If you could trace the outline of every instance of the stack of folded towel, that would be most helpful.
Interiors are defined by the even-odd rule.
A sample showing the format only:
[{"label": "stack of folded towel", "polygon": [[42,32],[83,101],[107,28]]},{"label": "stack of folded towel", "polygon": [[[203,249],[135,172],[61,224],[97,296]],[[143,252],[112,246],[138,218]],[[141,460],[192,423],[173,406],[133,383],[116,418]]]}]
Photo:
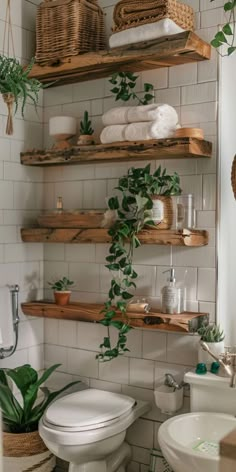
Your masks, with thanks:
[{"label": "stack of folded towel", "polygon": [[108,41],[111,48],[122,46],[139,42],[153,40],[163,36],[167,36],[179,33],[185,30],[193,30],[194,26],[194,11],[190,6],[182,4],[173,0],[121,0],[114,6],[113,19],[114,23],[113,28],[113,34]]},{"label": "stack of folded towel", "polygon": [[106,144],[115,142],[160,139],[168,138],[173,136],[178,126],[178,116],[176,110],[168,104],[152,104],[150,105],[132,107],[120,107],[114,108],[108,111],[103,115],[102,120],[105,127],[100,136],[101,143]]}]

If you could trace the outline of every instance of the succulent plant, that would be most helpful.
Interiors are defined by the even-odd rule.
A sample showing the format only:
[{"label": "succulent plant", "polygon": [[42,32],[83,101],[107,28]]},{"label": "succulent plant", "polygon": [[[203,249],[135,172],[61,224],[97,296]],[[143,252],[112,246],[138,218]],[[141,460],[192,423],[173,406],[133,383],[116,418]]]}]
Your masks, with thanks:
[{"label": "succulent plant", "polygon": [[80,134],[83,135],[91,135],[95,132],[94,131],[91,125],[91,120],[89,120],[88,112],[87,109],[84,113],[84,115],[83,119],[80,123]]},{"label": "succulent plant", "polygon": [[204,326],[200,328],[199,327],[198,333],[201,337],[201,340],[205,342],[209,342],[216,343],[223,341],[225,337],[223,330],[221,330],[220,326],[216,325],[207,325],[209,326]]}]

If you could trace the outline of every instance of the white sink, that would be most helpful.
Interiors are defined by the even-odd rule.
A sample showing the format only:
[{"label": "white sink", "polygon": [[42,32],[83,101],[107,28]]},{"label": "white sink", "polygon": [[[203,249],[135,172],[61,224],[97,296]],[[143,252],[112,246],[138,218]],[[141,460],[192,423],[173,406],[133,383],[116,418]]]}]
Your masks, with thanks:
[{"label": "white sink", "polygon": [[219,472],[219,444],[220,440],[236,427],[236,420],[233,416],[219,413],[198,413],[197,412],[177,416],[170,419],[163,423],[159,429],[158,438],[163,454],[174,472]]}]

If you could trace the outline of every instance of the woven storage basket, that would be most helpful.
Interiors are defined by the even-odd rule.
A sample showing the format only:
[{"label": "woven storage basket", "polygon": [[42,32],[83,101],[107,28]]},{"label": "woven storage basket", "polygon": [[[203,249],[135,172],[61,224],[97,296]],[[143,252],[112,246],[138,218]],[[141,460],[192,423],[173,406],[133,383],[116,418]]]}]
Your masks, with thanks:
[{"label": "woven storage basket", "polygon": [[193,8],[175,0],[148,0],[144,3],[136,0],[122,0],[115,5],[113,16],[114,23],[113,28],[113,32],[116,32],[142,25],[156,22],[168,18],[174,21],[177,25],[185,30],[194,30],[194,12]]},{"label": "woven storage basket", "polygon": [[30,433],[15,434],[9,433],[3,433],[3,459],[4,471],[31,472],[35,471],[40,472],[53,472],[55,465],[55,458],[51,452],[49,451],[40,437],[37,431]]},{"label": "woven storage basket", "polygon": [[37,10],[36,23],[36,62],[43,64],[50,64],[59,61],[63,58],[91,51],[96,51],[105,48],[105,41],[104,18],[102,10],[98,5],[96,0],[45,0],[39,6]]},{"label": "woven storage basket", "polygon": [[[151,197],[153,201],[153,218],[155,222],[157,215],[158,212],[160,216],[160,223],[156,223],[155,227],[157,230],[160,229],[170,229],[173,223],[173,207],[172,198],[169,196],[154,195]],[[155,202],[160,202],[160,205],[158,205],[158,209],[155,213]]]}]

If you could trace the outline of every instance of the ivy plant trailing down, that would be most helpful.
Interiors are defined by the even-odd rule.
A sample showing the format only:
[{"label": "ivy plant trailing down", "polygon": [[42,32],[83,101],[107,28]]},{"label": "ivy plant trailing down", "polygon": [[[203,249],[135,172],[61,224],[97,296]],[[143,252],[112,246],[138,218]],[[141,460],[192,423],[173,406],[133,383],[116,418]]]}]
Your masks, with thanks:
[{"label": "ivy plant trailing down", "polygon": [[[96,357],[103,361],[109,361],[130,350],[126,346],[127,338],[127,333],[132,329],[129,323],[127,312],[128,303],[133,296],[132,290],[136,288],[135,279],[137,279],[138,275],[133,266],[133,257],[134,249],[140,246],[138,234],[145,226],[149,227],[154,225],[152,218],[152,212],[153,202],[151,196],[157,194],[165,196],[176,195],[181,193],[180,182],[179,176],[176,172],[172,176],[166,175],[166,169],[161,170],[161,166],[151,175],[150,164],[143,168],[133,168],[129,169],[127,174],[119,179],[117,190],[120,196],[111,197],[108,202],[109,209],[115,211],[117,215],[117,219],[108,232],[112,239],[109,251],[109,255],[106,258],[107,263],[106,267],[112,274],[112,278],[107,300],[102,311],[104,318],[100,321],[107,329],[107,333],[100,347],[101,351]],[[112,347],[110,333],[110,327],[118,329],[118,337],[116,345]],[[122,321],[114,319],[118,311],[123,317]]]},{"label": "ivy plant trailing down", "polygon": [[134,90],[137,84],[137,79],[140,77],[130,72],[121,72],[119,73],[114,73],[109,81],[114,87],[110,90],[116,96],[115,101],[121,100],[126,102],[130,100],[130,99],[137,100],[138,105],[146,105],[154,99],[153,90],[154,88],[152,84],[148,83],[144,83],[144,95],[141,99]]},{"label": "ivy plant trailing down", "polygon": [[[211,42],[212,46],[217,49],[217,50],[221,56],[228,56],[235,52],[236,48],[235,41],[235,19],[236,0],[230,0],[225,3],[223,7],[227,16],[228,13],[228,21],[222,26],[221,30],[217,32],[214,38]],[[223,44],[226,48],[226,53],[222,54],[219,49]],[[209,0],[212,2],[213,0]]]}]

